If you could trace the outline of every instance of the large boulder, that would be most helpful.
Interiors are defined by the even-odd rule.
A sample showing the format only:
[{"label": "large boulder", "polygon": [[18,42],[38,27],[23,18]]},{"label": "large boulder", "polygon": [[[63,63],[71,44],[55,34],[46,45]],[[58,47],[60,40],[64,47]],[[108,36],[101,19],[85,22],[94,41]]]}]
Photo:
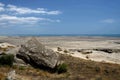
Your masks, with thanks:
[{"label": "large boulder", "polygon": [[17,57],[23,60],[27,63],[32,64],[34,66],[40,67],[43,66],[41,67],[45,66],[43,67],[53,68],[58,64],[59,60],[59,55],[52,50],[50,49],[48,49],[35,38],[32,38],[32,39],[25,43],[26,44],[21,45],[21,47],[18,54],[17,53]]}]

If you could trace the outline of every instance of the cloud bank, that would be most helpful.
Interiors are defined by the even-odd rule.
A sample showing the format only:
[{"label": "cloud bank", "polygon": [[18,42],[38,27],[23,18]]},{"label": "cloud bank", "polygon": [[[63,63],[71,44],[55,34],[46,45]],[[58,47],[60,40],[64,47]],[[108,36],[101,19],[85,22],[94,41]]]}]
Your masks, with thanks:
[{"label": "cloud bank", "polygon": [[[47,15],[51,17],[51,15],[58,15],[62,13],[58,10],[50,11],[44,8],[31,9],[31,8],[24,7],[20,7],[13,5],[10,4],[6,5],[2,3],[0,3],[0,26],[9,26],[24,25],[33,25],[33,26],[37,24],[38,25],[43,22],[45,23],[56,22],[60,22],[60,20],[58,19],[53,20],[55,19],[53,19],[41,17],[35,16],[36,14],[42,16]],[[34,16],[26,16],[26,14],[32,14],[30,15],[34,14]]]},{"label": "cloud bank", "polygon": [[55,11],[47,11],[47,9],[42,8],[32,9],[24,7],[19,7],[12,5],[7,5],[7,11],[9,11],[13,12],[17,14],[32,14],[30,13],[38,14],[42,14],[47,15],[45,14],[50,15],[59,15],[61,12],[57,10]]}]

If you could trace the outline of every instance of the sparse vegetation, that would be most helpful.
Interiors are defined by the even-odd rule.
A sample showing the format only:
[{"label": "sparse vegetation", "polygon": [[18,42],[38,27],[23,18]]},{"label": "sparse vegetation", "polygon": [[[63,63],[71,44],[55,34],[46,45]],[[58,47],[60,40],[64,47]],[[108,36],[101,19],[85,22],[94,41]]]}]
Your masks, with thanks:
[{"label": "sparse vegetation", "polygon": [[19,70],[25,70],[25,66],[19,66]]},{"label": "sparse vegetation", "polygon": [[5,75],[1,73],[0,74],[0,80],[4,80]]},{"label": "sparse vegetation", "polygon": [[[0,80],[2,80],[6,76],[5,74],[9,72],[11,69],[15,70],[17,75],[22,77],[22,79],[27,80],[35,80],[33,79],[38,80],[115,80],[113,79],[118,80],[120,80],[120,65],[107,63],[97,62],[75,58],[71,56],[61,54],[60,60],[64,61],[64,63],[60,65],[56,68],[58,73],[61,73],[61,74],[51,73],[47,71],[41,70],[43,69],[34,68],[30,66],[25,67],[23,66],[14,65],[11,67],[8,66],[8,67],[1,66],[0,69]],[[28,78],[29,79],[24,79],[24,78]],[[61,72],[62,71],[63,71],[62,74]],[[65,73],[63,72],[65,71]]]},{"label": "sparse vegetation", "polygon": [[5,65],[12,66],[13,64],[14,59],[14,55],[10,54],[3,54],[5,55],[1,55],[0,58],[0,65]]},{"label": "sparse vegetation", "polygon": [[65,48],[64,53],[68,53],[68,49],[67,51]]},{"label": "sparse vegetation", "polygon": [[67,64],[64,63],[57,66],[57,71],[59,74],[62,73],[67,72]]},{"label": "sparse vegetation", "polygon": [[100,72],[101,71],[100,67],[96,66],[95,69],[96,72]]},{"label": "sparse vegetation", "polygon": [[102,80],[102,77],[98,77],[94,80]]}]

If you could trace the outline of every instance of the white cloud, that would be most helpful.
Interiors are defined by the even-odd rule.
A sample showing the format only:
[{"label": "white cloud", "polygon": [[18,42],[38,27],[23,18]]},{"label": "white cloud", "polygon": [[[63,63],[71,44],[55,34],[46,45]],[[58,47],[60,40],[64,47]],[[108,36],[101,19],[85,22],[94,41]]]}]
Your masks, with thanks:
[{"label": "white cloud", "polygon": [[0,3],[0,6],[6,6],[2,3]]},{"label": "white cloud", "polygon": [[62,13],[58,10],[48,11],[47,9],[43,8],[32,9],[25,7],[18,7],[14,5],[9,4],[7,5],[6,5],[2,3],[0,3],[0,11],[6,11],[10,12],[14,14],[37,14],[50,15],[58,15]]},{"label": "white cloud", "polygon": [[61,11],[57,10],[50,11],[44,8],[31,9],[31,8],[24,7],[20,7],[13,5],[10,4],[6,5],[2,3],[0,3],[0,11],[5,11],[10,12],[14,14],[37,14],[50,15],[58,15],[62,13]]},{"label": "white cloud", "polygon": [[19,24],[20,26],[20,24],[25,25],[30,25],[28,24],[32,25],[35,25],[40,23],[41,22],[58,22],[58,20],[52,20],[47,18],[43,18],[31,17],[20,17],[7,15],[0,15],[0,25],[6,26],[6,25],[10,26],[8,25],[15,25]]},{"label": "white cloud", "polygon": [[19,17],[6,15],[0,15],[0,20],[1,22],[14,23],[18,24],[25,23],[31,23],[36,22],[40,20],[44,20],[42,18],[30,17]]},{"label": "white cloud", "polygon": [[5,10],[4,7],[5,5],[2,3],[0,3],[0,12]]},{"label": "white cloud", "polygon": [[5,10],[4,9],[3,7],[0,7],[0,12]]},{"label": "white cloud", "polygon": [[57,10],[55,11],[49,11],[46,9],[42,8],[32,9],[24,7],[18,7],[14,5],[7,5],[7,11],[15,12],[15,14],[29,14],[33,13],[38,14],[42,14],[53,15],[57,15],[61,13],[61,12]]},{"label": "white cloud", "polygon": [[[2,3],[0,3],[0,26],[4,27],[5,25],[5,27],[8,26],[6,27],[13,26],[21,25],[23,26],[28,25],[30,26],[39,25],[43,23],[57,22],[61,22],[60,21],[59,19],[54,20],[49,18],[46,18],[38,17],[39,15],[43,16],[44,15],[59,15],[61,12],[57,10],[52,11],[48,11],[48,10],[44,8],[40,8],[34,9],[23,7],[18,7],[14,5],[6,5]],[[28,15],[26,16],[25,14],[30,14],[34,16],[30,16]],[[40,14],[36,16],[35,14]]]},{"label": "white cloud", "polygon": [[116,21],[113,19],[106,19],[101,21],[103,23],[114,23]]}]

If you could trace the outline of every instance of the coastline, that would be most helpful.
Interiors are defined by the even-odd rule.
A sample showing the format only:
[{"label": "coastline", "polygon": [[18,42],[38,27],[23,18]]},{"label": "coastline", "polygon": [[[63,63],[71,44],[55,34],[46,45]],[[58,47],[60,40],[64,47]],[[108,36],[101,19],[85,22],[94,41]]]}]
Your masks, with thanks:
[{"label": "coastline", "polygon": [[35,37],[106,37],[110,38],[108,37],[115,38],[120,38],[120,34],[0,34],[0,36],[3,36],[14,37],[12,36],[17,37],[32,37],[30,36]]}]

